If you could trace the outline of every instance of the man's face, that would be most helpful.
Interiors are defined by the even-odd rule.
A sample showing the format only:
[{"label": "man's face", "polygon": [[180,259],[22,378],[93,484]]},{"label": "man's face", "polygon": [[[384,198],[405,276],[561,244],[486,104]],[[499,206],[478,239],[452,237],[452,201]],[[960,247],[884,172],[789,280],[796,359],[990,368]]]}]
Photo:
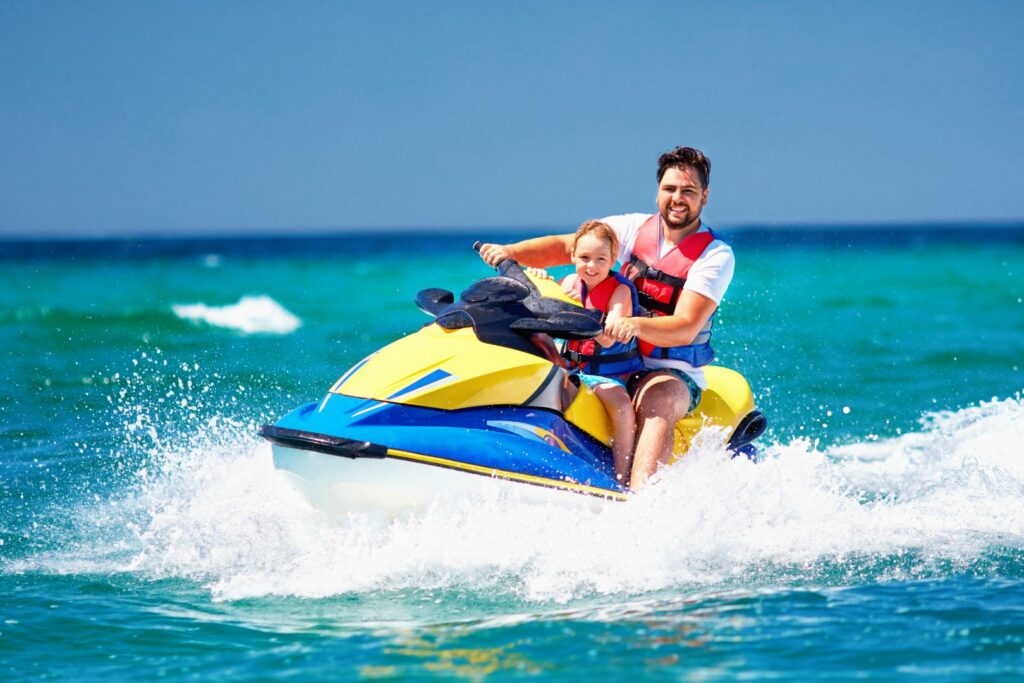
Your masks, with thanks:
[{"label": "man's face", "polygon": [[708,190],[702,186],[695,169],[687,166],[682,168],[675,167],[667,169],[662,178],[657,195],[657,203],[663,222],[671,229],[680,229],[696,225],[702,209],[707,203]]}]

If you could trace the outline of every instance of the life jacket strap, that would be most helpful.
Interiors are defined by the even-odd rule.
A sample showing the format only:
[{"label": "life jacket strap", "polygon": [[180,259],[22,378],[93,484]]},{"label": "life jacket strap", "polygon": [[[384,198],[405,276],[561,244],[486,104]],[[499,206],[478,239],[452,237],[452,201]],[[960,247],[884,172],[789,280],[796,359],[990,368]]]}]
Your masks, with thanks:
[{"label": "life jacket strap", "polygon": [[649,315],[654,311],[666,315],[672,315],[675,310],[675,303],[678,299],[678,295],[674,296],[672,302],[659,302],[649,295],[642,291],[638,290],[638,301],[641,307],[645,309]]},{"label": "life jacket strap", "polygon": [[657,281],[669,285],[675,289],[682,289],[687,279],[674,276],[666,273],[651,266],[634,254],[631,254],[629,264],[636,272],[632,279],[644,278]]}]

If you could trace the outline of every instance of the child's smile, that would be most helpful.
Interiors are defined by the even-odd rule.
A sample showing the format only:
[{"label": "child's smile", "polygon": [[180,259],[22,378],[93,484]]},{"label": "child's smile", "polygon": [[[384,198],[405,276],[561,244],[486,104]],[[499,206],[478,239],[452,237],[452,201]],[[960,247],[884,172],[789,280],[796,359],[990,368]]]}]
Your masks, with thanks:
[{"label": "child's smile", "polygon": [[573,254],[573,261],[575,265],[577,276],[585,283],[588,288],[592,288],[599,284],[607,278],[614,261],[610,246],[607,241],[590,234],[585,234],[578,239]]}]

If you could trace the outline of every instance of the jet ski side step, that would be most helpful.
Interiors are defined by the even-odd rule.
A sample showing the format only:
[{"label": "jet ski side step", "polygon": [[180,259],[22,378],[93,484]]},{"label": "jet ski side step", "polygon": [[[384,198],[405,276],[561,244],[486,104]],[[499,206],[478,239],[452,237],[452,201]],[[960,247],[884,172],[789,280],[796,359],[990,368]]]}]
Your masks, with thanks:
[{"label": "jet ski side step", "polygon": [[389,449],[385,446],[367,441],[361,441],[311,432],[280,427],[272,425],[263,425],[257,434],[274,444],[297,449],[350,458],[385,458]]}]

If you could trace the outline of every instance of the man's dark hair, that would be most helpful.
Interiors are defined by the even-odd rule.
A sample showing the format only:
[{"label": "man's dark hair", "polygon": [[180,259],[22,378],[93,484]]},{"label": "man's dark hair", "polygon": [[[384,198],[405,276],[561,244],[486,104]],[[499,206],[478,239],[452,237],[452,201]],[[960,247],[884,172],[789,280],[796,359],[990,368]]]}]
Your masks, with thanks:
[{"label": "man's dark hair", "polygon": [[689,147],[680,146],[661,155],[658,160],[658,182],[660,183],[666,171],[670,168],[679,168],[690,167],[695,171],[704,188],[709,187],[710,171],[710,160],[699,150]]}]

